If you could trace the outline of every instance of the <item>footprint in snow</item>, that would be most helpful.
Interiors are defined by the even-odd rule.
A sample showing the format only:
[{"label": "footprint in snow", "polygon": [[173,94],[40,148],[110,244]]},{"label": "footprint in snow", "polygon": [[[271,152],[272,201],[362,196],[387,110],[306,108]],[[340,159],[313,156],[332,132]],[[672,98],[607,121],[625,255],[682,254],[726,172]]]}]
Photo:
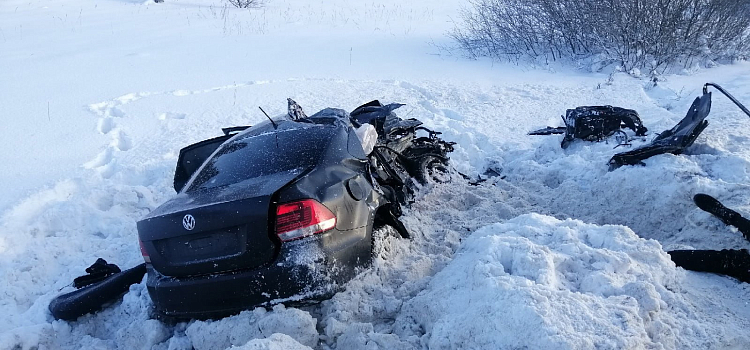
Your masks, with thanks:
[{"label": "footprint in snow", "polygon": [[114,122],[112,118],[110,117],[106,117],[104,118],[100,118],[98,121],[97,126],[97,130],[102,134],[108,134],[114,127]]},{"label": "footprint in snow", "polygon": [[96,170],[100,175],[103,178],[109,178],[117,172],[117,164],[116,160],[113,159],[111,162],[103,166],[96,168]]},{"label": "footprint in snow", "polygon": [[430,101],[426,100],[421,100],[418,104],[430,112],[434,114],[441,114],[441,111],[436,108]]},{"label": "footprint in snow", "polygon": [[92,160],[84,164],[83,166],[88,169],[93,169],[98,173],[104,178],[109,178],[117,172],[117,161],[114,155],[118,150],[115,146],[111,145],[101,152]]},{"label": "footprint in snow", "polygon": [[531,93],[530,91],[518,88],[510,87],[506,88],[505,87],[505,91],[511,92],[516,94],[520,97],[526,99],[535,100],[539,100],[541,99],[537,96]]},{"label": "footprint in snow", "polygon": [[450,119],[461,121],[465,119],[464,117],[457,112],[454,111],[449,109],[441,109],[442,114],[446,117]]},{"label": "footprint in snow", "polygon": [[122,105],[135,101],[141,98],[144,94],[136,93],[130,93],[119,97],[114,100],[118,102]]},{"label": "footprint in snow", "polygon": [[111,143],[112,146],[121,151],[126,151],[132,148],[132,142],[130,138],[127,134],[120,130],[118,130]]},{"label": "footprint in snow", "polygon": [[161,113],[158,117],[158,119],[162,120],[173,119],[185,119],[186,115],[187,114],[182,113],[168,112],[164,112],[166,113]]},{"label": "footprint in snow", "polygon": [[408,82],[401,81],[397,81],[396,84],[398,86],[405,89],[414,91],[420,94],[427,99],[431,100],[435,100],[434,96],[426,89],[424,88]]},{"label": "footprint in snow", "polygon": [[125,117],[125,113],[121,110],[115,107],[110,107],[105,111],[105,115],[108,116],[120,118]]},{"label": "footprint in snow", "polygon": [[113,160],[114,156],[114,148],[110,146],[103,151],[98,154],[94,159],[84,164],[84,167],[90,169],[98,168],[108,164]]},{"label": "footprint in snow", "polygon": [[194,92],[187,90],[176,90],[172,92],[172,95],[180,97],[182,96],[186,96],[194,94]]}]

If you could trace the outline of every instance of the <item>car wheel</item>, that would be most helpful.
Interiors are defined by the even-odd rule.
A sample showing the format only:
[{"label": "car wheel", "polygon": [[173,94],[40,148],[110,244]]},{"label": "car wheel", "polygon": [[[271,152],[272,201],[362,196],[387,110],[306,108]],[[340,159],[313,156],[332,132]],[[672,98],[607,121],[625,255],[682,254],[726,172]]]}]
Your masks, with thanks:
[{"label": "car wheel", "polygon": [[425,155],[419,159],[417,170],[417,178],[421,184],[438,183],[446,183],[450,181],[450,169],[446,160],[432,155]]}]

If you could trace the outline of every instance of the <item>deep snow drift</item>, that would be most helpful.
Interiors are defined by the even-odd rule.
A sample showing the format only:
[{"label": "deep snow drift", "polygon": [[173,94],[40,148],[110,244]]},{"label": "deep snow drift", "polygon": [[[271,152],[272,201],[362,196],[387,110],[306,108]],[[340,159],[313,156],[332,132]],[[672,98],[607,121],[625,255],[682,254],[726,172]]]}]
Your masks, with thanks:
[{"label": "deep snow drift", "polygon": [[[260,9],[247,11],[223,7],[219,0],[150,2],[69,0],[54,2],[8,0],[0,3],[0,117],[4,125],[0,201],[0,293],[0,348],[38,349],[287,349],[558,348],[741,349],[750,347],[750,287],[727,277],[683,271],[672,264],[664,250],[690,247],[702,249],[748,248],[740,234],[691,204],[694,193],[706,192],[745,215],[750,214],[750,120],[721,95],[714,94],[709,127],[684,156],[662,155],[646,160],[646,167],[624,167],[608,173],[606,162],[617,151],[614,143],[575,143],[563,151],[559,136],[531,137],[524,133],[548,125],[557,126],[566,108],[589,104],[609,104],[638,110],[652,137],[680,120],[706,80],[716,82],[750,105],[750,64],[742,63],[667,77],[657,85],[620,74],[589,74],[465,60],[429,44],[443,44],[459,5],[450,3],[270,0]],[[264,120],[257,105],[274,114],[284,113],[286,97],[292,97],[310,113],[329,106],[350,109],[374,98],[408,104],[397,111],[401,117],[415,117],[458,144],[452,160],[457,170],[476,177],[489,169],[496,175],[477,187],[460,180],[423,189],[403,219],[415,239],[382,238],[376,262],[333,298],[312,307],[249,310],[222,320],[167,324],[154,320],[144,284],[134,285],[119,303],[74,322],[53,321],[46,308],[51,298],[72,288],[67,285],[99,256],[126,268],[141,262],[134,222],[174,194],[170,181],[180,147],[219,134],[221,127],[254,124]]]}]

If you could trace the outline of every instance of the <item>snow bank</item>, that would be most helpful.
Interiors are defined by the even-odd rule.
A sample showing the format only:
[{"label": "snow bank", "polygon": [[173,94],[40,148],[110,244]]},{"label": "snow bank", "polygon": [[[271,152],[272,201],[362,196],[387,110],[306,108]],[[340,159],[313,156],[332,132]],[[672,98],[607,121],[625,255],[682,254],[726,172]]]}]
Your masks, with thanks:
[{"label": "snow bank", "polygon": [[254,339],[249,341],[245,345],[239,346],[232,346],[230,350],[305,350],[310,348],[299,343],[287,335],[279,333],[275,333],[267,338],[261,339]]},{"label": "snow bank", "polygon": [[404,305],[394,327],[401,338],[418,337],[420,343],[431,349],[479,348],[592,349],[657,348],[679,349],[702,341],[701,337],[687,336],[696,325],[694,321],[681,321],[686,305],[674,294],[679,274],[657,241],[640,239],[629,228],[618,226],[597,226],[573,220],[562,221],[546,216],[526,214],[503,223],[484,227],[475,232],[464,241],[451,262],[434,277],[427,288]]},{"label": "snow bank", "polygon": [[[295,343],[296,348],[315,347],[318,341],[318,333],[316,329],[316,320],[311,317],[309,313],[296,309],[286,309],[282,304],[274,307],[273,312],[268,312],[264,309],[258,308],[253,311],[245,311],[238,315],[215,321],[199,321],[191,323],[184,332],[195,350],[221,349],[246,344],[240,349],[254,349],[263,344],[278,346]],[[263,339],[270,336],[270,341],[250,344],[249,342],[254,339]],[[272,337],[275,333],[284,333],[285,337]]]}]

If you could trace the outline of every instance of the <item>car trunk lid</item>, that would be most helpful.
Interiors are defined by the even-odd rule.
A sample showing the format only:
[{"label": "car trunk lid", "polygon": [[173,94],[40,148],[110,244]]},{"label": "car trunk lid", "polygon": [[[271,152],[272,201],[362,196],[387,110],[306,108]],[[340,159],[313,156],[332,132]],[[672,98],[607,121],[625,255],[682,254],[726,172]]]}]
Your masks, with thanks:
[{"label": "car trunk lid", "polygon": [[258,267],[272,261],[276,253],[277,243],[270,234],[269,214],[274,193],[297,177],[304,169],[294,169],[286,172],[251,179],[230,186],[208,189],[191,193],[182,193],[160,207],[138,223],[139,237],[156,270],[167,276],[184,276],[217,273]]}]

